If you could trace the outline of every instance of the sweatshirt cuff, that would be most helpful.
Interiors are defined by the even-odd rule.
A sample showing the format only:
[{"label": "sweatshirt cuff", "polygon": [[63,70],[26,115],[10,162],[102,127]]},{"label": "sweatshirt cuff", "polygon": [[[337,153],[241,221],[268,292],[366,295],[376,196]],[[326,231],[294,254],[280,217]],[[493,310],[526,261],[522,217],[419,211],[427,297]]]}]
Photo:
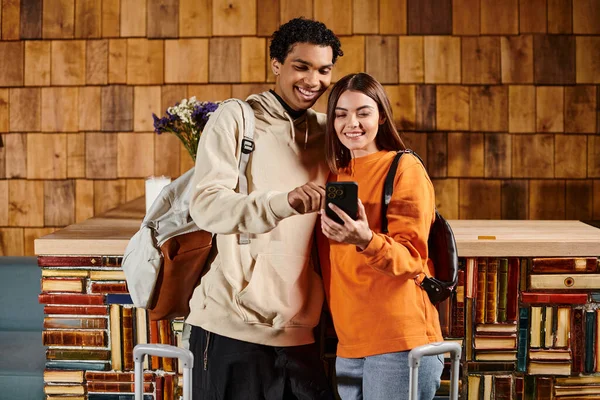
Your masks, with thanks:
[{"label": "sweatshirt cuff", "polygon": [[367,247],[363,251],[358,250],[359,253],[367,257],[373,257],[380,253],[385,244],[385,240],[379,235],[374,232],[372,238]]},{"label": "sweatshirt cuff", "polygon": [[269,204],[271,211],[275,214],[276,218],[280,220],[291,216],[299,214],[289,203],[288,198],[288,193],[284,192],[285,193],[280,193],[273,196],[269,199]]}]

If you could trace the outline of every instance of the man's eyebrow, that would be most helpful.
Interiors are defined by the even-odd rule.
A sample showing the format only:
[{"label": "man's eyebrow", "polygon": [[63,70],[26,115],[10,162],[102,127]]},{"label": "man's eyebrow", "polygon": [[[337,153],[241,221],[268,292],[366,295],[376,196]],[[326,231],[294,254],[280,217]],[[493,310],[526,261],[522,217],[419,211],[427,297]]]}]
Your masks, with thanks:
[{"label": "man's eyebrow", "polygon": [[[299,58],[292,60],[294,62],[300,63],[307,66],[312,67],[313,67],[313,64],[309,62]],[[333,63],[320,67],[322,68],[319,69],[331,68],[333,67]]]}]

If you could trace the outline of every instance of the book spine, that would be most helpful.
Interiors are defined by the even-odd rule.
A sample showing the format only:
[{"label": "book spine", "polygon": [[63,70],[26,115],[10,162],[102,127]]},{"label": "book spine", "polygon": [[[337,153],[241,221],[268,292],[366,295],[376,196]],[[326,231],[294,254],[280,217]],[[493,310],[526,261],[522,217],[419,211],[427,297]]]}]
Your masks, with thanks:
[{"label": "book spine", "polygon": [[596,312],[596,321],[595,342],[595,372],[600,372],[600,314],[600,309],[598,309],[594,312]]},{"label": "book spine", "polygon": [[[134,383],[116,382],[106,382],[88,381],[87,386],[88,392],[113,392],[117,393],[124,392],[135,392]],[[154,389],[153,383],[147,382],[143,384],[144,393],[152,393]]]},{"label": "book spine", "polygon": [[500,259],[498,271],[498,301],[497,322],[506,322],[507,320],[508,279],[508,259]]},{"label": "book spine", "polygon": [[40,304],[54,304],[77,305],[105,305],[105,296],[101,295],[77,294],[38,294],[38,300]]},{"label": "book spine", "polygon": [[123,366],[125,370],[133,370],[134,366],[133,353],[133,346],[134,348],[133,339],[133,308],[129,307],[122,307],[122,337],[123,359]]},{"label": "book spine", "polygon": [[512,392],[513,384],[512,375],[494,375],[493,389],[494,395],[495,400],[512,400]]},{"label": "book spine", "polygon": [[[86,371],[85,376],[86,381],[113,382],[134,382],[135,377],[134,373],[128,372],[104,372]],[[144,382],[151,382],[155,376],[152,373],[144,373]]]},{"label": "book spine", "polygon": [[476,294],[477,288],[477,258],[468,258],[466,262],[466,273],[465,296],[468,298],[474,298]]},{"label": "book spine", "polygon": [[54,330],[52,331],[42,331],[42,341],[44,346],[71,346],[94,347],[103,347],[107,345],[106,331],[93,331],[89,332],[85,331],[62,331]]},{"label": "book spine", "polygon": [[485,321],[486,302],[487,282],[487,259],[483,258],[478,258],[478,267],[476,301],[476,308],[475,323],[484,323]]},{"label": "book spine", "polygon": [[[159,340],[161,344],[167,344],[172,345],[172,333],[170,324],[169,320],[159,320],[158,329],[159,327]],[[164,371],[169,372],[173,372],[176,370],[175,363],[173,358],[163,357],[161,362],[163,367]]]},{"label": "book spine", "polygon": [[464,294],[465,290],[464,270],[458,270],[458,282],[454,298],[455,300],[453,306],[453,320],[450,325],[452,330],[452,337],[463,337],[465,333],[465,301],[464,303],[465,298]]},{"label": "book spine", "polygon": [[486,308],[485,313],[485,323],[493,323],[497,322],[497,313],[498,291],[498,275],[499,259],[493,259],[489,261],[488,260],[487,275]]},{"label": "book spine", "polygon": [[66,256],[68,257],[45,256],[38,256],[37,259],[38,265],[41,267],[95,267],[102,266],[103,262],[103,257],[99,256],[76,257]]},{"label": "book spine", "polygon": [[116,283],[110,282],[112,283],[100,282],[91,282],[90,293],[116,294],[129,294],[126,283],[122,282]]},{"label": "book spine", "polygon": [[535,398],[539,400],[552,400],[553,396],[553,378],[545,377],[535,377]]},{"label": "book spine", "polygon": [[465,358],[468,362],[473,359],[473,318],[475,314],[474,306],[475,308],[474,298],[467,298],[465,304],[465,331],[464,344]]},{"label": "book spine", "polygon": [[104,362],[87,362],[65,361],[60,361],[47,361],[44,367],[48,369],[67,370],[71,370],[102,371],[106,371],[110,369],[109,364]]},{"label": "book spine", "polygon": [[[155,344],[160,344],[159,335],[158,321],[152,320],[150,322],[150,343]],[[161,357],[152,356],[150,361],[151,369],[155,370],[160,369],[161,364],[160,363]],[[161,390],[162,392],[162,385]]]},{"label": "book spine", "polygon": [[596,310],[588,310],[585,314],[585,373],[593,373],[595,370],[595,357],[594,352],[596,332]]},{"label": "book spine", "polygon": [[44,308],[44,313],[48,315],[108,315],[108,307],[104,305],[105,306],[90,306],[86,307],[80,306],[73,306],[51,305],[45,305]]},{"label": "book spine", "polygon": [[527,365],[528,340],[529,324],[529,308],[525,307],[519,310],[518,338],[517,351],[517,372],[525,372]]},{"label": "book spine", "polygon": [[44,328],[49,329],[107,329],[107,320],[103,318],[65,318],[46,317],[44,320]]},{"label": "book spine", "polygon": [[528,288],[529,266],[529,259],[527,258],[521,258],[520,261],[520,281],[519,286],[521,291],[526,290],[527,286]]},{"label": "book spine", "polygon": [[110,307],[110,326],[111,348],[111,362],[113,370],[117,371],[121,371],[123,366],[122,361],[122,338],[121,331],[122,321],[121,310],[121,306],[117,304],[112,304]]},{"label": "book spine", "polygon": [[520,262],[518,258],[510,258],[508,266],[508,276],[507,299],[507,320],[512,322],[518,320],[518,309],[519,287],[519,283],[520,277],[519,272],[519,262]]},{"label": "book spine", "polygon": [[563,272],[593,273],[597,271],[598,260],[594,257],[587,257],[585,258],[534,258],[532,261],[532,272],[537,273],[544,273],[555,272],[559,273]]},{"label": "book spine", "polygon": [[555,304],[559,305],[586,304],[588,299],[587,293],[551,293],[529,292],[521,292],[521,302],[528,304]]},{"label": "book spine", "polygon": [[52,292],[85,293],[84,283],[83,279],[77,278],[71,278],[66,277],[62,278],[41,278],[41,291],[45,293]]},{"label": "book spine", "polygon": [[584,311],[581,309],[573,309],[572,314],[573,318],[571,330],[572,333],[571,338],[571,347],[573,360],[572,363],[572,372],[575,374],[581,373],[585,367],[583,366],[585,348],[584,341],[585,326],[584,315]]},{"label": "book spine", "polygon": [[75,361],[79,360],[92,361],[106,361],[110,360],[110,352],[107,350],[81,350],[83,349],[70,350],[50,348],[51,349],[46,350],[46,360],[68,360]]}]

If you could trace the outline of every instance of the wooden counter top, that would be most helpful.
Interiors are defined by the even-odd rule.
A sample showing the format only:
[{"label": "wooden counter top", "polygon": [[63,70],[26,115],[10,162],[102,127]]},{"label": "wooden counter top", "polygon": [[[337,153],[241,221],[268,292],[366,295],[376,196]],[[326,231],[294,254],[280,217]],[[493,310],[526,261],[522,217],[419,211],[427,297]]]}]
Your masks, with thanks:
[{"label": "wooden counter top", "polygon": [[[454,230],[460,257],[491,256],[517,256],[522,257],[545,256],[600,256],[600,229],[591,226],[579,221],[490,220],[453,220],[448,221]],[[122,255],[131,236],[137,231],[144,216],[145,199],[142,197],[88,220],[71,226],[35,240],[35,254],[40,255],[104,255],[115,256]]]}]

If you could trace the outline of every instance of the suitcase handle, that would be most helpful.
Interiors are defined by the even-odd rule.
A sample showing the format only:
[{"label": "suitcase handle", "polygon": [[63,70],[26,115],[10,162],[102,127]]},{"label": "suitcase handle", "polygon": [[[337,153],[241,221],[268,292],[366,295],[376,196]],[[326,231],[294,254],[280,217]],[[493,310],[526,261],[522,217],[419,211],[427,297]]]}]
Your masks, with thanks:
[{"label": "suitcase handle", "polygon": [[422,357],[443,354],[449,352],[451,355],[452,364],[451,365],[450,400],[458,400],[459,367],[461,355],[461,347],[458,343],[452,342],[437,342],[420,346],[413,349],[409,352],[408,361],[410,370],[409,385],[409,399],[413,400],[418,398],[418,369]]},{"label": "suitcase handle", "polygon": [[170,345],[162,344],[137,344],[133,350],[133,356],[135,364],[135,400],[143,400],[143,370],[142,365],[145,355],[155,356],[159,357],[178,358],[183,367],[183,400],[191,400],[192,386],[192,378],[191,371],[193,367],[194,358],[193,353],[189,350]]}]

